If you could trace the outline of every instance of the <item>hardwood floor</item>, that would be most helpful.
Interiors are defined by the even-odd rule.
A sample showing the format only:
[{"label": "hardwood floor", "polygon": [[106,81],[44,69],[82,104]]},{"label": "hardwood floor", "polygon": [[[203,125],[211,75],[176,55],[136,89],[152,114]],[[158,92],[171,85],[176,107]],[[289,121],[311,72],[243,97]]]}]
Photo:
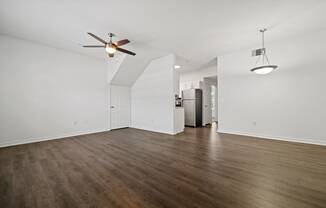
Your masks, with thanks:
[{"label": "hardwood floor", "polygon": [[94,134],[4,148],[0,148],[0,207],[31,207],[35,208],[66,207],[137,207],[142,208],[181,207],[262,208],[269,208],[280,207],[289,208],[326,207],[326,147],[261,139],[216,133],[214,128],[187,128],[185,132],[177,136],[173,136],[133,129],[124,129]]}]

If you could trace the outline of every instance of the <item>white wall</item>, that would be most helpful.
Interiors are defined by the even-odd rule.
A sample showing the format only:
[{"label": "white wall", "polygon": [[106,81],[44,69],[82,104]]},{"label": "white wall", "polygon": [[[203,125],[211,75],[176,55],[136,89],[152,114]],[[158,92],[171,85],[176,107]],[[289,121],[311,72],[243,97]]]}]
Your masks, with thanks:
[{"label": "white wall", "polygon": [[[156,48],[151,47],[146,44],[136,43],[138,42],[132,42],[129,46],[129,44],[123,47],[125,48],[132,51],[136,52],[137,54],[136,56],[126,55],[123,61],[120,65],[118,69],[112,78],[112,82],[111,83],[115,85],[125,86],[129,86],[131,87],[142,73],[151,60],[155,59],[156,58],[168,55],[169,53],[159,50]],[[119,54],[123,54],[121,53],[116,53]]]},{"label": "white wall", "polygon": [[117,54],[112,58],[108,59],[108,71],[107,75],[108,79],[108,83],[113,84],[112,82],[114,77],[115,77],[116,73],[118,73],[119,70],[127,55],[125,54]]},{"label": "white wall", "polygon": [[151,61],[142,74],[131,88],[131,99],[132,107],[131,113],[132,127],[142,129],[170,134],[174,134],[174,92],[175,88],[174,83],[174,67],[175,59],[174,55],[170,55]]},{"label": "white wall", "polygon": [[223,132],[256,136],[270,138],[321,144],[326,145],[326,134],[325,130],[326,116],[326,95],[325,91],[326,87],[326,61],[325,57],[326,51],[326,30],[313,34],[307,34],[303,36],[285,40],[280,42],[266,44],[268,54],[273,64],[279,65],[279,69],[271,74],[264,76],[254,74],[249,71],[253,66],[256,59],[250,57],[251,53],[251,49],[245,50],[219,57],[218,72],[218,111],[219,131]]},{"label": "white wall", "polygon": [[0,146],[3,146],[75,135],[108,130],[109,125],[108,110],[107,64],[104,60],[100,60],[54,48],[49,47],[31,42],[5,36],[0,36]]},{"label": "white wall", "polygon": [[216,66],[209,66],[211,67],[204,68],[199,70],[187,72],[184,72],[180,73],[180,88],[181,90],[195,88],[200,88],[202,87],[202,83],[201,83],[205,77],[217,76]]}]

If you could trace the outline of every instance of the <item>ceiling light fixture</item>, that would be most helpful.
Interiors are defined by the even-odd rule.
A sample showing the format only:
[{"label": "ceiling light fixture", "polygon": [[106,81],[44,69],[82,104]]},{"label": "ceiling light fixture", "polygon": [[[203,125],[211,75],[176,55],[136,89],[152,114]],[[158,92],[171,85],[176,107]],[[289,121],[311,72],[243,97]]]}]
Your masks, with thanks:
[{"label": "ceiling light fixture", "polygon": [[88,34],[103,44],[105,45],[85,45],[82,47],[89,48],[104,48],[107,53],[109,58],[113,58],[115,53],[118,51],[126,54],[135,56],[137,54],[133,52],[122,48],[120,46],[128,44],[130,41],[127,39],[120,40],[116,42],[114,42],[112,41],[112,37],[115,36],[113,33],[109,33],[110,41],[108,42],[97,36],[92,33],[89,32]]},{"label": "ceiling light fixture", "polygon": [[[262,75],[268,74],[270,73],[278,67],[277,65],[271,65],[267,56],[266,51],[265,45],[264,34],[267,30],[268,29],[261,29],[260,31],[262,35],[262,48],[255,50],[252,52],[252,56],[259,56],[259,57],[256,62],[255,67],[251,69],[251,72]],[[257,65],[260,60],[261,60],[261,65],[257,66]]]},{"label": "ceiling light fixture", "polygon": [[175,65],[174,68],[176,69],[180,69],[182,67],[179,65]]},{"label": "ceiling light fixture", "polygon": [[107,44],[105,49],[107,53],[112,54],[114,54],[116,52],[116,48],[113,46],[114,45],[109,43]]}]

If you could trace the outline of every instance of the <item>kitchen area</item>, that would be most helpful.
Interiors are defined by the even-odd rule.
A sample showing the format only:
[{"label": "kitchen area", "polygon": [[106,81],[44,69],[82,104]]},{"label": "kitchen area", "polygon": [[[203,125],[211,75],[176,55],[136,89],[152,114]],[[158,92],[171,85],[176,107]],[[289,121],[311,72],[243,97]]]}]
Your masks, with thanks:
[{"label": "kitchen area", "polygon": [[186,126],[193,127],[197,127],[202,126],[202,90],[200,89],[188,89],[182,91],[182,103],[184,110],[184,125]]},{"label": "kitchen area", "polygon": [[209,126],[218,122],[218,118],[217,101],[218,97],[217,68],[217,58],[211,61],[205,66],[197,70],[187,70],[192,66],[189,66],[187,61],[179,57],[177,60],[175,67],[176,74],[175,79],[175,85],[177,89],[175,89],[175,125],[178,129],[178,132],[182,132],[185,127],[200,128],[198,127]]},{"label": "kitchen area", "polygon": [[184,127],[191,127],[195,128],[202,127],[207,125],[211,125],[212,123],[217,122],[217,111],[216,107],[217,99],[217,79],[216,75],[211,77],[206,77],[199,81],[194,84],[194,82],[188,83],[180,83],[180,90],[179,92],[180,96],[176,95],[175,98],[175,111],[176,118],[175,123],[178,127],[180,129]]}]

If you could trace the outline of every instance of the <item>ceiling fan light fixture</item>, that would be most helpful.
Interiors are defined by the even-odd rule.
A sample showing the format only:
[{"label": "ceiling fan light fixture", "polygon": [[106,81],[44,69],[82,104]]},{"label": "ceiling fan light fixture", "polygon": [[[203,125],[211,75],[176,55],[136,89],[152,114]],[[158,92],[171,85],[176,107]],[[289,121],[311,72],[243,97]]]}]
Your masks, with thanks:
[{"label": "ceiling fan light fixture", "polygon": [[116,49],[113,45],[107,44],[106,49],[105,47],[106,52],[110,54],[114,54],[117,50]]},{"label": "ceiling fan light fixture", "polygon": [[131,42],[127,39],[120,40],[116,42],[114,42],[112,41],[112,37],[115,35],[111,33],[109,33],[110,41],[108,42],[97,36],[92,33],[88,32],[88,34],[98,41],[104,44],[105,45],[83,45],[83,47],[88,48],[104,48],[110,58],[114,57],[114,55],[117,51],[130,55],[134,56],[137,54],[133,52],[120,47],[129,43]]},{"label": "ceiling fan light fixture", "polygon": [[275,65],[265,65],[263,66],[256,67],[252,69],[251,68],[251,72],[253,72],[257,74],[264,75],[271,73],[271,72],[277,68],[277,66]]},{"label": "ceiling fan light fixture", "polygon": [[175,65],[174,68],[176,69],[180,69],[182,67],[179,65]]}]

